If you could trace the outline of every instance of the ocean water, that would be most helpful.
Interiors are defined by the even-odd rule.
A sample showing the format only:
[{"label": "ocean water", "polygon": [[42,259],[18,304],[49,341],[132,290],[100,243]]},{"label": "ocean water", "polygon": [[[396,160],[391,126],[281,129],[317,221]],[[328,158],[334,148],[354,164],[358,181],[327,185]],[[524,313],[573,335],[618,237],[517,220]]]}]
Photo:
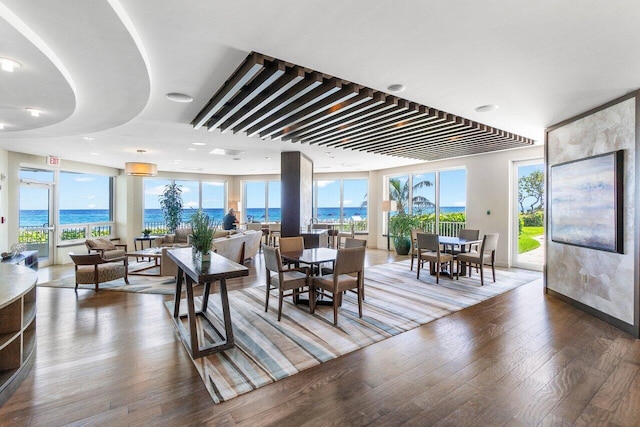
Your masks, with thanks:
[{"label": "ocean water", "polygon": [[[60,225],[109,222],[109,210],[94,209],[96,210],[60,210]],[[20,226],[42,226],[48,223],[47,210],[20,210]],[[323,222],[340,221],[340,208],[318,208],[318,221]],[[144,223],[163,223],[164,219],[160,209],[146,209],[144,215]],[[266,221],[266,209],[247,209],[246,214],[248,220],[260,222]],[[353,216],[359,216],[365,220],[367,214],[366,209],[356,208],[344,208],[344,216],[347,220]],[[226,212],[222,209],[203,209],[215,222],[221,222]],[[269,209],[268,221],[281,221],[280,208]],[[465,212],[465,207],[440,207],[441,213]],[[191,214],[196,210],[184,209],[182,218],[183,222],[189,222]]]}]

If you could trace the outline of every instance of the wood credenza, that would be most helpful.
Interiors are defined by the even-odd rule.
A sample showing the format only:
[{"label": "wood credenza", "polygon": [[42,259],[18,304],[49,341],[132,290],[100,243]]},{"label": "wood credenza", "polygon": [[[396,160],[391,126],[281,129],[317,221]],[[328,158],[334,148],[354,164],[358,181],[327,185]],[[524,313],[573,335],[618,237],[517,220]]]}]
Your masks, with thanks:
[{"label": "wood credenza", "polygon": [[27,376],[35,358],[36,340],[36,291],[37,273],[30,268],[21,265],[5,264],[0,264],[0,406],[4,404],[18,387],[21,381]]}]

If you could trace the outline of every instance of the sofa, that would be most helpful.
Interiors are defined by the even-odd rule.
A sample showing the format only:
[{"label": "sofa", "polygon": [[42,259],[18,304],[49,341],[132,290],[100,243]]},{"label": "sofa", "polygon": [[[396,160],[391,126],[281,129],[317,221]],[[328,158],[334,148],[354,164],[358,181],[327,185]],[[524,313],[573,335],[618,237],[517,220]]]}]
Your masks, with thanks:
[{"label": "sofa", "polygon": [[[212,250],[221,255],[234,261],[242,259],[242,262],[255,257],[259,251],[262,235],[261,231],[250,230],[219,233],[217,229],[212,242]],[[189,245],[175,243],[170,246],[163,246],[162,251],[162,256],[160,268],[160,272],[161,276],[175,276],[177,273],[177,266],[167,255],[167,251],[175,247],[184,247]],[[215,237],[216,236],[224,236],[222,237]]]},{"label": "sofa", "polygon": [[[175,234],[167,234],[163,236],[156,238],[155,242],[157,247],[171,247],[175,245],[190,245],[190,236],[192,233],[192,229],[189,227],[187,227],[176,229]],[[216,239],[229,236],[231,234],[238,232],[234,230],[219,230],[215,230],[213,238]]]}]

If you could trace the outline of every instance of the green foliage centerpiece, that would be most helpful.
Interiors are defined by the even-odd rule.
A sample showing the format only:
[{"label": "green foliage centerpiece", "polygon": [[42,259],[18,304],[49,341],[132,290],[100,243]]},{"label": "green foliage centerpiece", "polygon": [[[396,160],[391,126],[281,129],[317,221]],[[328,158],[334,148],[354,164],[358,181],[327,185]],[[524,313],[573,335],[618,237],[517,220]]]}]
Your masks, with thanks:
[{"label": "green foliage centerpiece", "polygon": [[169,233],[175,233],[176,229],[182,220],[183,203],[181,195],[182,190],[181,186],[173,182],[165,186],[163,193],[159,196],[159,200],[161,208],[165,221]]},{"label": "green foliage centerpiece", "polygon": [[201,209],[200,209],[192,215],[190,220],[192,231],[191,240],[194,256],[199,258],[203,263],[211,260],[211,247],[216,225],[210,217]]}]

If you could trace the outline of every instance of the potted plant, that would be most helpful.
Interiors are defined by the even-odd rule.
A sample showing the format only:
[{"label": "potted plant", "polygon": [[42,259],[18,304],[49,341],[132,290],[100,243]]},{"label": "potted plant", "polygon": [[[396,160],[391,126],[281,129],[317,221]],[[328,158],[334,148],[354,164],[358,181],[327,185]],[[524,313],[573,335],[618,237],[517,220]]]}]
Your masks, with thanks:
[{"label": "potted plant", "polygon": [[162,194],[159,198],[161,208],[168,231],[168,233],[175,233],[176,229],[182,220],[183,203],[181,195],[182,190],[180,185],[179,185],[174,182],[166,185]]},{"label": "potted plant", "polygon": [[393,239],[395,249],[398,255],[406,255],[410,252],[411,246],[411,242],[410,237],[412,229],[420,227],[420,222],[419,217],[412,215],[408,215],[401,211],[396,215],[390,218],[389,223],[389,231]]},{"label": "potted plant", "polygon": [[151,229],[146,228],[142,230],[142,235],[146,238],[148,238],[149,237],[151,233]]},{"label": "potted plant", "polygon": [[211,253],[211,247],[216,225],[210,217],[201,208],[191,216],[190,224],[191,224],[192,233],[190,237],[194,256],[199,257],[202,262],[210,261]]}]

